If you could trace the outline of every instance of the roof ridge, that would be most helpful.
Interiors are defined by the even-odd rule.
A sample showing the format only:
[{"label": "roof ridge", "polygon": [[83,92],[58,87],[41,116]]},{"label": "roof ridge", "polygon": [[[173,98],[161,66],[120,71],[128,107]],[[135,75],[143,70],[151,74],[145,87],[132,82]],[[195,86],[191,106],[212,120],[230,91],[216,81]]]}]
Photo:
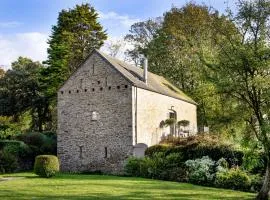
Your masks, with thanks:
[{"label": "roof ridge", "polygon": [[176,86],[172,84],[172,83],[162,76],[149,72],[148,79],[148,83],[146,84],[143,80],[143,69],[141,68],[125,62],[119,59],[110,56],[96,49],[95,50],[96,52],[121,74],[125,78],[135,86],[144,89],[177,99],[191,103],[195,105],[197,105],[197,104],[193,99],[188,96],[181,90]]}]

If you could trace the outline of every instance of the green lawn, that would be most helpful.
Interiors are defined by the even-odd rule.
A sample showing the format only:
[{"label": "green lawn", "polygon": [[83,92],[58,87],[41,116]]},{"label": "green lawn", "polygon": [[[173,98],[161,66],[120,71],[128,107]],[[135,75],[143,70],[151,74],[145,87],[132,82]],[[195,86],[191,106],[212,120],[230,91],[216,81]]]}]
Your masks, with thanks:
[{"label": "green lawn", "polygon": [[41,200],[50,199],[48,200],[79,199],[113,199],[117,200],[136,199],[164,199],[168,200],[170,199],[193,200],[197,199],[208,200],[218,199],[229,200],[249,200],[254,198],[254,194],[235,191],[203,187],[190,184],[179,183],[128,177],[107,176],[97,175],[81,175],[61,174],[56,177],[48,179],[44,178],[40,178],[30,173],[17,173],[19,174],[7,175],[14,178],[12,180],[4,181],[0,181],[0,200],[15,200],[22,199],[29,200],[34,199]]}]

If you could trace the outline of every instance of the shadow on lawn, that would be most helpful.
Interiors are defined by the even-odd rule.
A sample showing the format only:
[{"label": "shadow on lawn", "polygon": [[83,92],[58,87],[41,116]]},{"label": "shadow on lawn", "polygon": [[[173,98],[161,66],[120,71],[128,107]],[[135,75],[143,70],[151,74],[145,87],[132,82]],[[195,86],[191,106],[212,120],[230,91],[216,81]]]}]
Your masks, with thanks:
[{"label": "shadow on lawn", "polygon": [[202,199],[207,200],[216,200],[220,199],[225,200],[239,200],[237,199],[246,200],[252,200],[252,196],[246,198],[229,196],[231,197],[222,197],[217,194],[209,194],[206,196],[203,194],[198,193],[196,194],[170,194],[154,196],[146,192],[130,192],[129,194],[121,195],[109,195],[105,193],[94,193],[86,195],[85,194],[81,195],[48,195],[44,196],[39,194],[32,196],[34,195],[27,195],[23,193],[19,192],[14,192],[14,190],[11,198],[9,190],[2,190],[0,196],[1,199],[27,199],[48,200],[46,199],[55,200],[84,200],[88,199],[121,200],[132,200],[153,199],[180,200],[198,200]]}]

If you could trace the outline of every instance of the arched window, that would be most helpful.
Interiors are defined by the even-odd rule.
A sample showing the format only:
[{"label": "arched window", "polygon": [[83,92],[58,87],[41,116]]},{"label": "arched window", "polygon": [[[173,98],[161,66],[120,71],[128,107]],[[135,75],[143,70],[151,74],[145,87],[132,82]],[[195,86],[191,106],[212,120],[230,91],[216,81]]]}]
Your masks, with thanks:
[{"label": "arched window", "polygon": [[169,114],[168,118],[173,120],[170,120],[175,123],[171,123],[170,126],[170,135],[176,136],[177,135],[176,131],[177,131],[176,127],[177,119],[177,113],[173,108],[175,107],[173,106],[172,105],[170,110],[169,108]]}]

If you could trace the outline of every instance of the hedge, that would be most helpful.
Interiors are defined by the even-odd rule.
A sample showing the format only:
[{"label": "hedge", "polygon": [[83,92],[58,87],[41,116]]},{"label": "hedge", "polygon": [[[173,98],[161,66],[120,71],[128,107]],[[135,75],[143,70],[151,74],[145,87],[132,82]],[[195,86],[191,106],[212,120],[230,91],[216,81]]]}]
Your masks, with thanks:
[{"label": "hedge", "polygon": [[192,145],[184,146],[175,146],[155,145],[150,147],[146,149],[145,154],[147,156],[152,157],[154,153],[158,152],[162,152],[166,155],[168,155],[172,153],[178,153],[182,155],[183,157],[183,161],[196,159],[204,156],[208,156],[212,159],[216,161],[220,159],[221,158],[225,158],[229,164],[230,168],[232,166],[240,166],[242,165],[244,153],[243,152],[238,150],[234,150],[231,146],[219,145],[221,146],[206,146],[194,144],[190,144]]},{"label": "hedge", "polygon": [[21,146],[19,145],[24,144],[24,142],[16,140],[0,140],[0,150],[7,146]]},{"label": "hedge", "polygon": [[53,155],[40,155],[36,157],[34,167],[34,173],[42,177],[44,177],[48,178],[54,176],[58,171],[59,173],[59,162],[57,157]]}]

